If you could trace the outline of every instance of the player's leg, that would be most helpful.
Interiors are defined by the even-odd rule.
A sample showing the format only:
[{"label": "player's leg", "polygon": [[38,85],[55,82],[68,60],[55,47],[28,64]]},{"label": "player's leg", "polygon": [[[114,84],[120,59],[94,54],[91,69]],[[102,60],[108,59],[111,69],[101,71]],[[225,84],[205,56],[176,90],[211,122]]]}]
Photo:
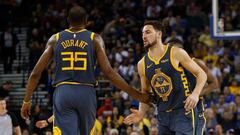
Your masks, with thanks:
[{"label": "player's leg", "polygon": [[158,135],[175,135],[175,133],[169,129],[170,128],[165,126],[159,125],[158,126]]},{"label": "player's leg", "polygon": [[170,118],[170,112],[158,112],[158,117],[157,115],[158,123],[158,135],[174,135],[174,132],[170,130],[170,125],[169,127],[170,122],[169,124]]},{"label": "player's leg", "polygon": [[90,86],[82,86],[81,85],[80,90],[78,90],[76,94],[81,95],[83,95],[77,99],[79,100],[77,101],[75,105],[79,115],[78,116],[78,127],[80,131],[80,135],[89,135],[94,128],[94,124],[96,119],[96,109],[97,105],[96,96],[96,92],[94,88]]},{"label": "player's leg", "polygon": [[196,135],[203,135],[205,127],[206,121],[206,119],[204,115],[204,109],[205,111],[204,105],[204,101],[203,97],[200,97],[199,101],[197,105],[198,113],[198,121],[196,127]]},{"label": "player's leg", "polygon": [[195,135],[196,129],[196,124],[198,120],[197,115],[197,109],[193,109],[190,111],[186,112],[184,108],[180,109],[177,109],[179,110],[175,111],[172,117],[172,121],[175,125],[174,126],[174,130],[176,135]]},{"label": "player's leg", "polygon": [[206,123],[206,119],[204,115],[204,112],[200,113],[198,115],[198,121],[196,127],[196,135],[203,135]]},{"label": "player's leg", "polygon": [[78,115],[76,110],[73,109],[72,104],[72,98],[71,100],[72,91],[68,85],[64,85],[57,87],[54,93],[53,105],[54,111],[54,116],[55,116],[53,128],[54,135],[75,135],[79,134],[78,127],[77,128],[78,122],[77,120],[78,118],[77,114]]}]

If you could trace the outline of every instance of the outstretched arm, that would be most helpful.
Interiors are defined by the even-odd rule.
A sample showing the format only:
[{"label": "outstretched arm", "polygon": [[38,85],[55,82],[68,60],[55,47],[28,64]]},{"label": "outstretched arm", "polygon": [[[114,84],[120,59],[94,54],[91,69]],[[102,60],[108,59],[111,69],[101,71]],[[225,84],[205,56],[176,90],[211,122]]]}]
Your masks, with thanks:
[{"label": "outstretched arm", "polygon": [[26,93],[24,99],[23,106],[22,104],[21,114],[24,119],[28,118],[29,117],[30,105],[31,105],[30,100],[31,97],[33,92],[37,85],[41,76],[42,71],[46,68],[48,64],[52,57],[53,53],[53,47],[56,43],[56,38],[54,34],[49,40],[47,43],[45,50],[35,66],[28,80],[27,84]]},{"label": "outstretched arm", "polygon": [[219,86],[217,78],[213,76],[210,70],[209,69],[202,60],[198,59],[194,59],[195,62],[203,69],[207,76],[207,84],[208,82],[207,86],[204,87],[200,95],[203,96],[201,95],[206,95],[211,92],[211,91],[215,89],[219,89]]},{"label": "outstretched arm", "polygon": [[98,62],[100,66],[101,70],[108,79],[118,88],[126,92],[132,97],[142,102],[149,102],[149,98],[148,94],[143,94],[135,89],[129,86],[120,75],[113,70],[111,66],[105,53],[104,46],[104,42],[100,35],[96,34],[94,36],[94,44],[97,56]]}]

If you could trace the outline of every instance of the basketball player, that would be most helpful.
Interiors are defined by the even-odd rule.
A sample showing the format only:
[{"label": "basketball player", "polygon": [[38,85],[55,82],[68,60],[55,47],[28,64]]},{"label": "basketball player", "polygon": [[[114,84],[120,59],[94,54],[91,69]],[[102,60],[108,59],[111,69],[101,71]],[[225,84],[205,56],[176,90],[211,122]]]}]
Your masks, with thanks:
[{"label": "basketball player", "polygon": [[36,87],[41,76],[42,72],[52,58],[53,58],[56,64],[54,86],[56,86],[53,99],[54,117],[55,117],[53,130],[54,134],[67,135],[89,135],[95,121],[96,108],[97,106],[96,92],[94,87],[96,83],[94,72],[94,67],[97,60],[102,71],[115,86],[124,91],[134,98],[144,102],[148,102],[149,97],[147,94],[143,94],[135,89],[129,86],[111,67],[104,50],[104,42],[101,37],[101,36],[85,29],[86,19],[87,15],[85,10],[81,7],[75,5],[70,11],[68,17],[68,21],[70,24],[70,28],[53,35],[49,40],[46,46],[46,48],[32,72],[28,80],[26,93],[21,110],[21,114],[24,119],[28,118],[31,103],[30,99],[32,95],[33,91]]},{"label": "basketball player", "polygon": [[[207,75],[207,84],[203,89],[200,95],[199,101],[197,105],[198,115],[198,119],[196,127],[196,135],[203,135],[205,127],[206,121],[205,117],[204,116],[204,109],[205,111],[204,104],[204,98],[203,96],[208,94],[213,90],[219,89],[218,81],[216,77],[213,76],[210,70],[205,64],[202,60],[194,58],[192,58],[204,71]],[[193,90],[196,84],[196,79],[194,75],[189,72],[189,71],[184,69],[184,71],[189,82],[189,86],[191,91]],[[168,43],[174,46],[176,46],[180,48],[183,48],[183,44],[180,40],[176,39],[172,39],[168,41]]]},{"label": "basketball player", "polygon": [[[205,84],[207,77],[205,73],[188,55],[183,49],[176,47],[171,47],[162,43],[162,34],[163,28],[162,24],[158,21],[146,21],[142,31],[142,35],[144,46],[148,48],[148,53],[139,61],[138,66],[138,70],[141,80],[142,91],[147,92],[151,90],[158,95],[157,103],[158,116],[157,114],[158,123],[158,127],[159,135],[193,135],[195,132],[196,121],[195,120],[196,111],[195,108],[199,99],[199,96]],[[147,104],[141,103],[138,111],[131,109],[132,112],[133,113],[126,117],[125,122],[126,124],[130,124],[139,122],[143,117],[148,109],[149,108]],[[196,76],[196,85],[192,93],[191,93],[188,85],[188,81],[185,74],[184,75],[183,69],[178,66],[181,65],[186,69],[189,70],[192,74]]]}]

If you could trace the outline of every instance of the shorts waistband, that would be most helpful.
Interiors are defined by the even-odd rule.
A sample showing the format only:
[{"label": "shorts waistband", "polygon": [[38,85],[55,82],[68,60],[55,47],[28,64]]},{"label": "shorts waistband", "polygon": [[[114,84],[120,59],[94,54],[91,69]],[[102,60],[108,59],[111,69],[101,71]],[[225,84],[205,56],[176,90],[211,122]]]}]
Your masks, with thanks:
[{"label": "shorts waistband", "polygon": [[94,87],[96,86],[93,84],[87,83],[73,82],[59,82],[61,83],[57,83],[54,87],[58,87],[58,86],[67,84],[72,85],[84,85]]}]

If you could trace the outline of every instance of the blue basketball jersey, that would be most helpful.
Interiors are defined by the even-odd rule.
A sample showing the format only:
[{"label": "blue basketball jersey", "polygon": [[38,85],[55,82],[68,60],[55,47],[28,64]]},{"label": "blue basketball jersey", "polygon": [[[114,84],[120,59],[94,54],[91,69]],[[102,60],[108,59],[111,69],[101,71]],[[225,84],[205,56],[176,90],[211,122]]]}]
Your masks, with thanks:
[{"label": "blue basketball jersey", "polygon": [[81,30],[77,32],[73,32],[67,29],[65,30],[60,32],[56,34],[57,40],[58,38],[57,43],[54,52],[54,60],[56,64],[55,71],[55,79],[53,83],[53,85],[57,86],[61,84],[91,84],[95,85],[96,81],[94,74],[94,68],[96,61],[96,55],[93,44],[93,39],[94,33],[85,29]]},{"label": "blue basketball jersey", "polygon": [[168,46],[167,45],[164,53],[161,58],[157,61],[156,61],[150,57],[149,53],[144,56],[144,63],[145,73],[146,77],[150,83],[153,91],[157,96],[157,105],[158,111],[166,111],[174,109],[182,108],[184,105],[183,101],[187,98],[186,97],[190,95],[190,89],[189,91],[188,81],[185,74],[184,70],[174,66],[172,63],[172,51],[173,47]]}]

